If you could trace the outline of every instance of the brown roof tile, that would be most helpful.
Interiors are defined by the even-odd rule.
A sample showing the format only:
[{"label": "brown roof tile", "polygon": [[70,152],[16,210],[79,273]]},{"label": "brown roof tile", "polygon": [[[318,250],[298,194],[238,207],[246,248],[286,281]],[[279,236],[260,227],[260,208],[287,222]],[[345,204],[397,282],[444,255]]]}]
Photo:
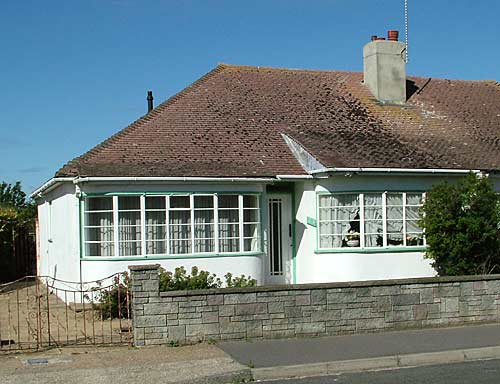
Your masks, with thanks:
[{"label": "brown roof tile", "polygon": [[436,79],[410,78],[408,83],[411,96],[405,106],[381,106],[362,83],[362,73],[296,70],[222,65],[218,67],[126,128],[60,169],[55,176],[180,176],[257,177],[305,173],[283,140],[281,133],[285,133],[298,142],[327,167],[364,167],[500,169],[500,86],[495,81],[463,81]]}]

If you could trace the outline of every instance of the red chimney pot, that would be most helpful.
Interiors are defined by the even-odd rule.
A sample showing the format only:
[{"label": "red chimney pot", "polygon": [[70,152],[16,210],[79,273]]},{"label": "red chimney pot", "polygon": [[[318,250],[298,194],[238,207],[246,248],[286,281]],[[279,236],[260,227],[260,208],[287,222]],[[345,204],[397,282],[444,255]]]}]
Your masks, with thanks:
[{"label": "red chimney pot", "polygon": [[398,41],[399,33],[399,31],[395,30],[389,30],[388,33],[388,40],[393,41]]}]

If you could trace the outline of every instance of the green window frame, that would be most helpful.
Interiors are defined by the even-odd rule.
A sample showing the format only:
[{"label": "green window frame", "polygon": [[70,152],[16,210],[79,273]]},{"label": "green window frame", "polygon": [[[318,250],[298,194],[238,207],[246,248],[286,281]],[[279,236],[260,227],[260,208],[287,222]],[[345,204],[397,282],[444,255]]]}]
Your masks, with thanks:
[{"label": "green window frame", "polygon": [[361,250],[372,251],[385,249],[394,250],[402,250],[412,248],[422,248],[426,245],[423,230],[418,226],[419,214],[425,196],[424,192],[413,192],[385,191],[383,192],[359,192],[321,193],[317,194],[317,221],[318,251],[357,251]]},{"label": "green window frame", "polygon": [[261,226],[260,195],[253,193],[176,193],[172,194],[137,195],[111,194],[84,197],[82,203],[82,258],[167,257],[253,254],[261,252]]}]

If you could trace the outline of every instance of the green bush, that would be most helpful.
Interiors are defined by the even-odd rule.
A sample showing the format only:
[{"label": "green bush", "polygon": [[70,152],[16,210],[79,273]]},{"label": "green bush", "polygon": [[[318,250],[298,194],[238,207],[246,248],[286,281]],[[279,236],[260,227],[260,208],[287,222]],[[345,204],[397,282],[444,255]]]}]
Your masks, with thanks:
[{"label": "green bush", "polygon": [[131,301],[130,297],[126,297],[129,295],[129,277],[127,271],[115,276],[113,285],[108,288],[102,288],[98,287],[94,288],[93,300],[94,304],[93,308],[97,316],[103,320],[117,318],[123,318],[121,319],[131,318]]},{"label": "green bush", "polygon": [[424,229],[428,247],[426,253],[426,257],[433,260],[433,266],[440,275],[463,275],[500,273],[500,203],[498,194],[494,191],[488,178],[477,176],[471,173],[457,183],[451,184],[446,182],[437,185],[427,194],[422,210],[422,217],[420,224]]},{"label": "green bush", "polygon": [[211,274],[206,271],[199,271],[196,266],[192,267],[190,276],[188,275],[184,267],[180,267],[176,268],[174,273],[160,268],[160,291],[186,290],[219,288],[223,283],[217,278],[215,274]]},{"label": "green bush", "polygon": [[250,276],[246,277],[244,276],[246,275],[242,275],[239,277],[235,277],[234,280],[232,274],[228,272],[225,276],[226,284],[227,287],[243,288],[244,287],[252,287],[256,286],[257,282],[256,280],[251,278]]},{"label": "green bush", "polygon": [[[221,280],[217,276],[206,271],[200,270],[195,266],[191,268],[191,274],[187,274],[187,270],[182,266],[175,269],[174,273],[161,269],[159,278],[160,291],[191,290],[221,288],[223,284]],[[230,272],[225,275],[225,285],[228,287],[251,287],[256,285],[257,281],[249,276],[247,277],[243,275],[234,278]]]}]

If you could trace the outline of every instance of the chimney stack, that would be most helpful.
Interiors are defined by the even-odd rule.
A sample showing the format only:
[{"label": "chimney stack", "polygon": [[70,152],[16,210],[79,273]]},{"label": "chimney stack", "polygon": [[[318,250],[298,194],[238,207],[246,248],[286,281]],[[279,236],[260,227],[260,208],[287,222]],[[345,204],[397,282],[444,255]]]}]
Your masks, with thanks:
[{"label": "chimney stack", "polygon": [[377,100],[384,104],[405,104],[406,100],[406,65],[404,57],[405,49],[405,44],[398,41],[399,32],[391,29],[388,33],[387,41],[384,38],[372,36],[372,40],[364,46],[363,51],[364,77],[364,82]]},{"label": "chimney stack", "polygon": [[148,91],[147,93],[148,109],[148,113],[152,111],[153,109],[153,100],[154,100],[153,96],[152,91]]}]

